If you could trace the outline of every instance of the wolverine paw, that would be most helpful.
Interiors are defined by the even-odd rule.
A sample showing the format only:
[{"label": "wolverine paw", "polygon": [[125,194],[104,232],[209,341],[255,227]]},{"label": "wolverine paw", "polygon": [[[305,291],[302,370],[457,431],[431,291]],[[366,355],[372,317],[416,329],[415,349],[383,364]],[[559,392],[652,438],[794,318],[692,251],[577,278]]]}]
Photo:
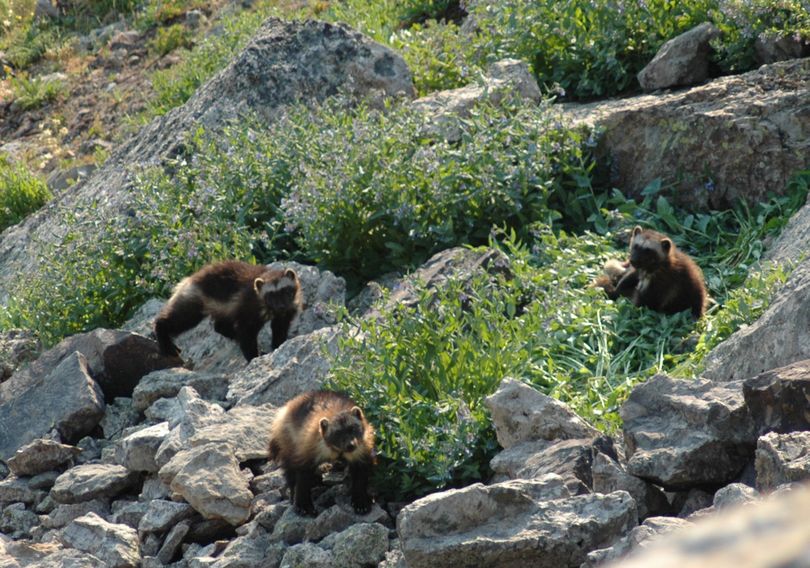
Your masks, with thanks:
[{"label": "wolverine paw", "polygon": [[364,515],[370,512],[372,503],[371,499],[367,498],[359,499],[361,498],[352,499],[352,505],[354,510],[356,514]]}]

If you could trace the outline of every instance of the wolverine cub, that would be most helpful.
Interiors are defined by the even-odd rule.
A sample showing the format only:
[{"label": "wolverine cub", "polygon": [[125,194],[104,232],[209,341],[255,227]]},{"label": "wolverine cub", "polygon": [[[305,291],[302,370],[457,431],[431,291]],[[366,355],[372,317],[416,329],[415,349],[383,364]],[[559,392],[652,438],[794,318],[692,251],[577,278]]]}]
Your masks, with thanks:
[{"label": "wolverine cub", "polygon": [[372,501],[367,491],[371,468],[376,460],[374,445],[374,429],[366,420],[363,412],[348,396],[332,391],[310,391],[295,397],[279,410],[271,426],[269,452],[270,459],[275,461],[283,468],[293,504],[300,513],[314,515],[315,511],[310,491],[318,480],[318,466],[324,463],[333,463],[341,459],[347,463],[351,480],[351,499],[354,510],[358,513],[365,514],[370,510]]},{"label": "wolverine cub", "polygon": [[593,286],[603,288],[611,299],[616,299],[621,295],[631,298],[635,306],[644,306],[670,315],[690,308],[693,318],[698,319],[704,315],[708,296],[702,272],[695,262],[686,254],[678,250],[670,238],[658,232],[636,226],[631,235],[628,261],[609,260],[603,270],[604,274],[597,278]]},{"label": "wolverine cub", "polygon": [[169,300],[159,313],[154,323],[155,335],[163,355],[179,355],[179,350],[172,339],[179,334],[196,326],[206,316],[212,316],[215,331],[224,336],[237,341],[245,358],[249,361],[258,356],[258,334],[265,323],[272,320],[272,348],[276,348],[287,339],[290,325],[301,309],[301,286],[296,272],[292,269],[280,270],[270,270],[265,267],[234,260],[210,264],[180,282]]}]

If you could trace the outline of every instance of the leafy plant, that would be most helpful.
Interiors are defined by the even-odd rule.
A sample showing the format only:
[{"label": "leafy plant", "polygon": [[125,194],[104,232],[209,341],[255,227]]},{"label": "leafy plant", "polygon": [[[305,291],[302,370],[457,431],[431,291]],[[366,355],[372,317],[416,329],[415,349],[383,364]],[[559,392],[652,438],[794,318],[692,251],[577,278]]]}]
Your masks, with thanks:
[{"label": "leafy plant", "polygon": [[9,80],[12,90],[14,96],[14,100],[21,109],[28,110],[38,108],[56,99],[65,93],[66,89],[64,82],[57,79],[30,78],[25,72],[21,71],[15,76],[11,76]]},{"label": "leafy plant", "polygon": [[175,24],[164,28],[158,28],[154,37],[149,43],[149,50],[160,56],[165,55],[179,48],[189,48],[192,44],[191,34],[183,24]]},{"label": "leafy plant", "polygon": [[0,231],[23,220],[28,215],[46,203],[52,196],[44,181],[32,174],[21,164],[16,164],[6,157],[0,155]]}]

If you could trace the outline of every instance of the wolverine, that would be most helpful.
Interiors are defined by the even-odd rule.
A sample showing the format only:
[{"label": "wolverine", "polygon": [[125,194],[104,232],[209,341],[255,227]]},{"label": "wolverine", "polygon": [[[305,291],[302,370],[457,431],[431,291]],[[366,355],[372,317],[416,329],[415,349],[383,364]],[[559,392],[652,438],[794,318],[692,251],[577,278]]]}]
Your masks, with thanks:
[{"label": "wolverine", "polygon": [[240,261],[232,260],[210,264],[180,282],[169,300],[159,313],[154,323],[154,332],[161,351],[165,355],[179,355],[180,351],[173,341],[174,337],[196,326],[208,315],[212,318],[215,331],[228,338],[237,341],[245,358],[249,361],[258,356],[258,334],[267,321],[271,321],[273,350],[287,339],[291,323],[301,310],[302,302],[301,286],[296,272],[292,269],[274,270]]},{"label": "wolverine", "polygon": [[296,510],[302,514],[314,516],[315,510],[311,494],[312,487],[318,482],[318,466],[342,460],[348,465],[351,482],[351,501],[355,512],[362,514],[369,512],[372,502],[368,492],[368,484],[372,467],[376,461],[374,442],[375,435],[373,427],[367,421],[362,410],[346,395],[332,391],[310,391],[295,397],[279,410],[271,426],[269,450],[269,457],[280,465],[284,472],[291,499]]},{"label": "wolverine", "polygon": [[629,259],[625,261],[610,260],[605,266],[604,273],[592,285],[602,287],[610,298],[615,300],[619,295],[629,297],[636,306],[645,306],[651,309],[668,314],[674,314],[688,309],[696,320],[705,314],[708,295],[701,269],[689,256],[678,249],[669,237],[661,233],[637,226],[632,231],[629,250]]}]

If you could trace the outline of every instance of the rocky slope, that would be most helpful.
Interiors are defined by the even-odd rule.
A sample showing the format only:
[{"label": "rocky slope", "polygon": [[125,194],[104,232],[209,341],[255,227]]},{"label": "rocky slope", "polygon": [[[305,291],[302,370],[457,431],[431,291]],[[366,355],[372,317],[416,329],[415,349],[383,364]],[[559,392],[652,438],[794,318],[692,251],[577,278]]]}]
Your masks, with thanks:
[{"label": "rocky slope", "polygon": [[[733,560],[737,545],[779,553],[782,566],[806,557],[806,522],[790,512],[807,501],[807,490],[793,487],[810,476],[806,450],[810,437],[807,406],[810,369],[793,302],[801,300],[806,268],[803,264],[762,321],[717,348],[707,378],[687,381],[660,375],[635,388],[622,409],[622,439],[603,436],[566,406],[507,376],[487,401],[502,451],[492,460],[493,480],[434,494],[406,505],[379,501],[367,515],[355,515],[336,471],[316,497],[317,518],[301,518],[289,507],[282,474],[267,462],[267,428],[278,407],[294,395],[320,386],[330,370],[329,352],[349,329],[335,325],[333,307],[345,303],[345,282],[330,273],[297,266],[304,281],[305,308],[289,342],[245,366],[234,345],[203,324],[179,342],[192,369],[177,367],[178,360],[162,357],[146,334],[160,301],[149,302],[122,330],[99,330],[71,337],[40,355],[34,341],[21,335],[6,337],[7,361],[0,394],[0,564],[9,566],[278,567],[595,566],[643,548],[627,565],[660,565],[649,558],[686,554],[697,530],[708,548]],[[159,163],[183,150],[180,135],[199,123],[215,129],[242,112],[258,112],[269,121],[289,100],[322,98],[344,88],[354,95],[411,93],[408,71],[396,55],[346,28],[318,23],[286,23],[270,20],[243,54],[180,109],[154,122],[117,151],[105,168],[60,198],[63,206],[97,198],[112,213],[125,210],[130,168]],[[671,124],[709,125],[720,135],[769,113],[753,104],[776,76],[777,101],[790,101],[769,124],[791,124],[772,139],[791,148],[784,159],[807,164],[807,61],[802,59],[677,93],[567,110],[568,117],[605,128],[604,146],[649,138],[672,164],[688,164],[697,150],[713,156],[718,146],[712,136],[696,136],[691,144],[661,145]],[[434,289],[478,271],[504,270],[496,251],[452,249],[437,255],[411,276],[391,283],[384,301],[413,306],[415,282]],[[520,63],[501,62],[481,87],[460,89],[419,101],[430,125],[440,127],[443,112],[464,112],[470,101],[492,96],[512,84],[532,101],[538,92]],[[7,280],[36,245],[30,237],[45,229],[53,208],[2,235],[2,272]],[[739,179],[759,179],[760,160],[744,159],[734,163]],[[383,317],[374,298],[360,299],[352,309],[364,317]],[[640,111],[604,113],[606,106],[652,105],[649,120]],[[797,341],[766,340],[768,324],[778,331],[795,330]],[[718,510],[749,503],[734,519],[714,518]],[[749,535],[753,522],[780,528]],[[759,502],[769,492],[784,494],[779,500]],[[729,567],[733,561],[714,556],[711,563]],[[740,121],[714,120],[742,113]],[[736,191],[730,177],[724,195]]]}]

